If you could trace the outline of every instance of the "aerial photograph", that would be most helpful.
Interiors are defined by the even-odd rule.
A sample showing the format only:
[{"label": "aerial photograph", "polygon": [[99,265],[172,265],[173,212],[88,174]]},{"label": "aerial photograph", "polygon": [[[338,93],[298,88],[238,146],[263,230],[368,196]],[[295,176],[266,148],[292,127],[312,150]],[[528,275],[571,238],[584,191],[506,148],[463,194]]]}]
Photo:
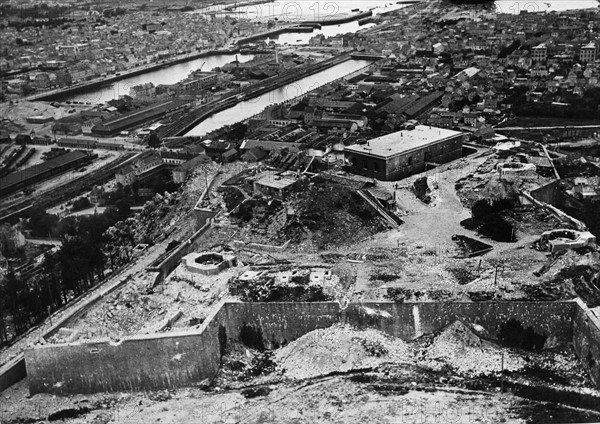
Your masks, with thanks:
[{"label": "aerial photograph", "polygon": [[600,423],[600,0],[35,0],[0,0],[0,424],[133,424]]}]

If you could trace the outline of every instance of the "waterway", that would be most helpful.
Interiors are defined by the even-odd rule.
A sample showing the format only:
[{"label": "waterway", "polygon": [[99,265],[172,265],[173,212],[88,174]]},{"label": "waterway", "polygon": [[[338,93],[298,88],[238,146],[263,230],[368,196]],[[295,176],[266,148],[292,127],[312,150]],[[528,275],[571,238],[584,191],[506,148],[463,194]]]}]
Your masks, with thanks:
[{"label": "waterway", "polygon": [[189,131],[186,135],[193,135],[200,136],[217,129],[225,125],[229,125],[251,117],[261,112],[268,106],[275,103],[280,103],[298,96],[362,68],[372,63],[365,60],[350,60],[281,87],[273,90],[253,99],[241,102],[234,106],[226,110],[216,113],[205,120]]},{"label": "waterway", "polygon": [[[376,15],[409,6],[405,4],[399,4],[395,1],[375,0],[366,1],[362,0],[274,0],[276,1],[242,6],[228,10],[223,10],[230,5],[225,5],[212,7],[210,11],[220,16],[228,16],[257,20],[263,22],[270,20],[281,22],[320,21],[330,19],[337,16],[370,10]],[[598,0],[495,0],[496,11],[503,13],[519,14],[521,11],[538,12],[562,11],[575,9],[598,8]],[[205,13],[210,9],[200,9],[191,13]]]},{"label": "waterway", "polygon": [[307,44],[311,38],[319,34],[322,34],[326,37],[334,37],[341,34],[354,33],[374,26],[377,24],[371,23],[360,26],[357,20],[350,22],[337,25],[324,26],[320,29],[316,29],[312,32],[308,33],[286,33],[280,34],[273,39],[269,38],[266,39],[267,42],[273,41],[279,45],[302,45]]},{"label": "waterway", "polygon": [[72,100],[80,102],[101,103],[114,99],[118,99],[121,95],[128,95],[131,87],[141,84],[150,82],[155,85],[164,84],[173,84],[184,79],[192,72],[201,68],[204,71],[209,71],[217,67],[220,67],[235,60],[237,55],[239,62],[245,62],[252,59],[255,55],[231,54],[223,54],[204,57],[195,59],[148,72],[113,82],[106,86],[93,88],[87,91],[70,96],[64,100]]},{"label": "waterway", "polygon": [[496,0],[495,5],[496,10],[501,13],[518,14],[523,11],[532,12],[541,12],[562,11],[580,9],[596,8],[600,5],[597,0],[539,0],[535,1],[529,0]]},{"label": "waterway", "polygon": [[[240,7],[231,11],[218,10],[214,7],[196,10],[190,13],[218,12],[222,14],[260,20],[276,19],[280,22],[285,21],[291,22],[328,19],[336,15],[352,13],[357,10],[364,11],[371,9],[374,15],[402,8],[409,5],[381,0],[371,0],[367,2],[360,0],[322,1],[310,0],[278,0],[278,1]],[[187,77],[193,70],[200,69],[207,71],[233,61],[237,55],[228,54],[199,58],[117,81],[106,86],[92,89],[72,96],[66,99],[82,102],[101,103],[129,94],[130,88],[136,85],[151,82],[155,85],[162,84],[173,84]],[[523,11],[535,12],[546,11],[561,11],[573,9],[594,8],[598,6],[597,0],[554,0],[542,1],[520,0],[496,0],[495,7],[500,12],[517,14]],[[310,38],[320,34],[330,37],[341,34],[352,33],[374,26],[374,23],[360,26],[356,20],[342,24],[323,26],[321,30],[316,30],[311,33],[291,33],[281,34],[272,40],[281,45],[292,45],[307,44]],[[253,55],[239,55],[237,59],[243,62],[253,59]]]},{"label": "waterway", "polygon": [[323,0],[319,1],[313,0],[299,0],[291,1],[287,0],[279,1],[243,6],[227,11],[224,10],[217,15],[223,16],[227,15],[264,22],[271,20],[281,22],[326,21],[341,15],[345,15],[372,10],[374,15],[405,7],[407,4],[399,4],[395,1],[386,0],[371,0],[367,1],[361,0]]},{"label": "waterway", "polygon": [[[294,23],[305,21],[321,21],[344,15],[354,14],[370,10],[376,15],[409,6],[405,4],[399,4],[395,2],[380,0],[371,0],[367,2],[359,0],[329,1],[300,0],[296,1],[280,1],[244,6],[228,11],[222,10],[218,15],[223,16],[227,15],[264,22],[271,20]],[[266,42],[273,41],[279,45],[298,45],[307,44],[311,37],[321,34],[327,37],[333,37],[340,34],[355,33],[360,30],[370,28],[376,24],[367,24],[362,26],[356,21],[332,25],[325,25],[320,29],[316,29],[310,33],[285,33],[273,38],[268,38]]]}]

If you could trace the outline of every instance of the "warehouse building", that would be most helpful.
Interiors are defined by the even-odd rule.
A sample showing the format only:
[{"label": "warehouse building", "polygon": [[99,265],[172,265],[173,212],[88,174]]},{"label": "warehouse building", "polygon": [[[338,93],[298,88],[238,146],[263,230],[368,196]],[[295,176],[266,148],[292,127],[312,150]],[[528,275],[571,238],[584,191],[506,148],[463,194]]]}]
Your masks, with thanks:
[{"label": "warehouse building", "polygon": [[96,154],[91,154],[81,151],[71,151],[55,158],[10,174],[5,177],[0,178],[0,196],[4,196],[45,180],[68,171],[72,169],[91,162],[98,157]]},{"label": "warehouse building", "polygon": [[185,102],[177,101],[168,101],[163,103],[157,104],[107,120],[94,126],[91,131],[94,136],[107,137],[115,136],[119,134],[123,131],[129,130],[137,126],[141,126],[153,120],[159,119],[169,112],[174,110],[181,106]]},{"label": "warehouse building", "polygon": [[369,140],[366,144],[356,144],[345,147],[344,151],[346,161],[349,165],[349,170],[354,173],[382,180],[394,181],[425,171],[427,166],[434,166],[454,160],[462,157],[463,133],[446,129],[422,125],[418,125],[411,129],[407,129]]}]

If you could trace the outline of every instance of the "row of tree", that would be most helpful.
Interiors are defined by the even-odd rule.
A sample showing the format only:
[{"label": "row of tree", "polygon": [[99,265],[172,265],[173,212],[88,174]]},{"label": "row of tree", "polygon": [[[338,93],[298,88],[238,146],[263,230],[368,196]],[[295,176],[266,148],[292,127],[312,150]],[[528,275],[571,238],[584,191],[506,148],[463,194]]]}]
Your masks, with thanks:
[{"label": "row of tree", "polygon": [[[103,279],[106,268],[120,266],[132,256],[120,254],[121,250],[111,243],[133,243],[132,238],[124,239],[118,231],[107,231],[127,217],[121,214],[118,208],[110,208],[101,214],[61,219],[41,209],[37,208],[32,211],[28,226],[33,236],[53,236],[61,239],[62,245],[58,251],[53,253],[46,253],[42,265],[30,273],[16,274],[12,269],[0,283],[0,343],[4,344],[10,341],[12,337],[22,334],[73,298],[83,294]],[[104,253],[105,248],[110,255]]]},{"label": "row of tree", "polygon": [[[106,194],[108,203],[113,203],[103,213],[83,216],[71,216],[61,219],[42,208],[34,207],[29,214],[26,228],[33,237],[49,237],[61,239],[62,245],[57,252],[46,254],[42,264],[33,271],[17,274],[11,270],[0,282],[0,344],[8,343],[14,337],[22,334],[73,298],[83,294],[103,279],[106,270],[118,268],[132,260],[133,247],[140,242],[148,242],[145,228],[140,230],[138,219],[130,217],[130,203],[136,200],[137,187],[144,187],[160,193],[177,191],[178,186],[170,179],[168,174],[158,174],[139,182],[132,187],[117,186],[117,190]],[[148,201],[140,216],[151,216],[156,205]]]}]

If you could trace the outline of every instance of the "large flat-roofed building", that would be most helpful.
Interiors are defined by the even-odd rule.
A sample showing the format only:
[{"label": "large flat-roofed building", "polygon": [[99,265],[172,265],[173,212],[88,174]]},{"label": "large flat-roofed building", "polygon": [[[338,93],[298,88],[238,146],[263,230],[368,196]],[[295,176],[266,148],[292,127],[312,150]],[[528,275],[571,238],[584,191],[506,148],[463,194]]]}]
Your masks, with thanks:
[{"label": "large flat-roofed building", "polygon": [[426,163],[433,164],[439,164],[451,161],[462,157],[462,146],[465,135],[461,132],[429,126],[417,125],[412,129],[399,131],[370,140],[365,144],[356,144],[345,147],[345,157],[350,166],[350,172],[382,180],[398,180],[426,170]]},{"label": "large flat-roofed building", "polygon": [[111,137],[117,135],[123,131],[128,130],[160,118],[167,113],[176,109],[186,102],[178,100],[172,100],[156,104],[128,113],[109,119],[92,127],[91,131],[94,136],[107,137]]}]

